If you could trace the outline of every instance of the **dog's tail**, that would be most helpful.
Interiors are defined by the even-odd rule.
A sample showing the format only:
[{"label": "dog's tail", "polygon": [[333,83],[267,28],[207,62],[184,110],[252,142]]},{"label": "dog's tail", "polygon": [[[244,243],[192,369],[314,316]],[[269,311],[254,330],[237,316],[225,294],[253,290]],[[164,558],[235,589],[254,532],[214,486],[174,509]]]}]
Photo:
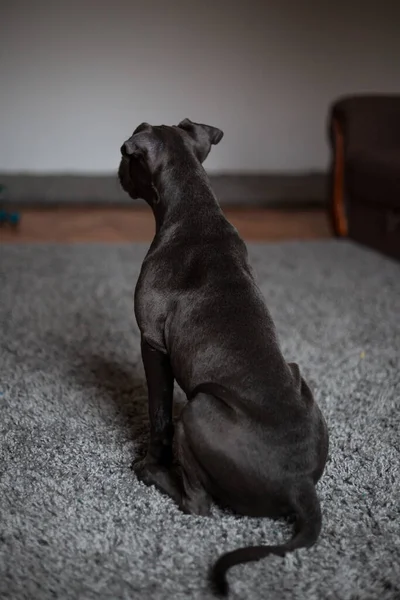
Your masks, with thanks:
[{"label": "dog's tail", "polygon": [[216,593],[222,596],[227,596],[229,591],[226,575],[228,569],[237,564],[260,560],[271,554],[284,557],[287,553],[303,547],[310,547],[315,543],[321,530],[321,509],[313,481],[311,480],[303,483],[294,490],[291,502],[296,518],[294,535],[291,540],[281,545],[270,546],[263,545],[240,548],[222,555],[213,566],[211,572],[211,583]]}]

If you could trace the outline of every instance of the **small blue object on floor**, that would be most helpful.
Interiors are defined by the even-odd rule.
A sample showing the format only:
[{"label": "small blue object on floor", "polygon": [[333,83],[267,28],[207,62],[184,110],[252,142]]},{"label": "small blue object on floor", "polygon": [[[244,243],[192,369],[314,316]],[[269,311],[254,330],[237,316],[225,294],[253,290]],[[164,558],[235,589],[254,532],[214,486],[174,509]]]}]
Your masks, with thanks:
[{"label": "small blue object on floor", "polygon": [[[0,226],[5,225],[10,225],[14,227],[18,226],[20,220],[20,216],[18,212],[12,212],[3,207],[4,208],[0,208]],[[0,185],[0,201],[3,205],[6,201],[6,195],[7,191],[4,185]]]},{"label": "small blue object on floor", "polygon": [[0,225],[8,224],[13,226],[17,226],[18,225],[20,221],[20,217],[19,213],[15,212],[10,212],[4,209],[0,209]]}]

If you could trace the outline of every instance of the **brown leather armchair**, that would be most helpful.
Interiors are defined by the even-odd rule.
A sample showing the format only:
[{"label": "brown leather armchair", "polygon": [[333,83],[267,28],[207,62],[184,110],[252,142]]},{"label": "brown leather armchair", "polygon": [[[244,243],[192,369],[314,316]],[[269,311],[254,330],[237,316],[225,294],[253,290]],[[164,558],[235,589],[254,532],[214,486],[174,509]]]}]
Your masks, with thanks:
[{"label": "brown leather armchair", "polygon": [[361,95],[341,98],[332,105],[329,117],[329,134],[332,150],[332,160],[330,180],[330,206],[333,229],[337,236],[346,236],[400,260],[400,95]]}]

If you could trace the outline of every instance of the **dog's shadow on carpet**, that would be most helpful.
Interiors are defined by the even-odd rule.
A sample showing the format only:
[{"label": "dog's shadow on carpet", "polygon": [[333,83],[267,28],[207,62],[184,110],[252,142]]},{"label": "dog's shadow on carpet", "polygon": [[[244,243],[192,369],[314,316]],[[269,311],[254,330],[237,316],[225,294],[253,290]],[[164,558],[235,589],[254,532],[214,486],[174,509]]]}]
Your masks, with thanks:
[{"label": "dog's shadow on carpet", "polygon": [[[115,359],[95,354],[85,354],[77,378],[80,385],[91,388],[90,401],[97,403],[102,416],[116,424],[135,443],[137,456],[145,455],[149,434],[148,399],[145,378],[134,364],[119,362]],[[174,421],[178,418],[182,408],[182,398],[179,392],[175,394],[174,411]]]}]

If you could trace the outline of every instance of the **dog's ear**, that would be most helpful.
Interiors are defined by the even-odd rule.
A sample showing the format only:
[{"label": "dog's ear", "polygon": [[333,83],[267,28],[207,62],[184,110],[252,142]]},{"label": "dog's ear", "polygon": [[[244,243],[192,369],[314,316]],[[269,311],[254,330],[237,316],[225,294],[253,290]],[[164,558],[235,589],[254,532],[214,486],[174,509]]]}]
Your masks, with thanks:
[{"label": "dog's ear", "polygon": [[132,135],[135,135],[142,132],[147,132],[152,130],[152,126],[148,123],[146,122],[142,122],[141,124],[137,126]]},{"label": "dog's ear", "polygon": [[212,126],[204,124],[194,123],[190,119],[186,118],[178,124],[178,127],[186,132],[190,137],[192,142],[192,146],[195,153],[200,162],[204,162],[210,152],[211,146],[219,143],[224,135],[222,130]]},{"label": "dog's ear", "polygon": [[137,127],[130,138],[124,142],[121,148],[121,154],[126,157],[140,159],[144,160],[147,158],[148,150],[148,140],[140,135],[142,133],[146,133],[152,130],[152,126],[149,124],[144,122]]},{"label": "dog's ear", "polygon": [[178,124],[178,127],[188,132],[191,136],[195,138],[202,134],[206,134],[209,140],[210,144],[215,145],[219,143],[224,135],[222,130],[212,126],[204,124],[193,123],[190,119],[186,118]]}]

